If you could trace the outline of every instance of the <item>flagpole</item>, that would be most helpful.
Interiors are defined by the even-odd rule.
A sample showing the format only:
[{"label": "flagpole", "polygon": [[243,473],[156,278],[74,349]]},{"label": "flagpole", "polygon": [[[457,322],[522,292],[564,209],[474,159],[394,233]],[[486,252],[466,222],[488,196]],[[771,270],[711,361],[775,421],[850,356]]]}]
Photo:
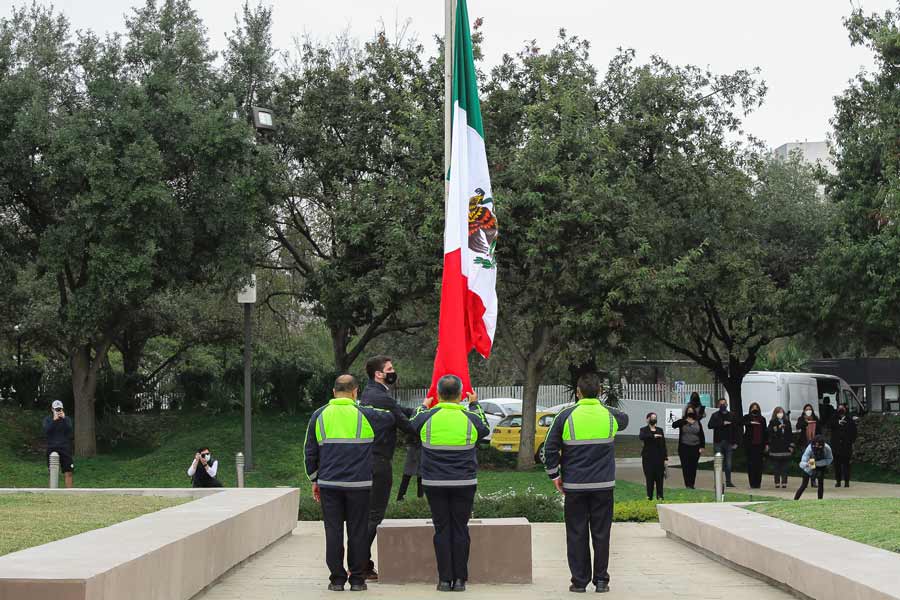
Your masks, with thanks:
[{"label": "flagpole", "polygon": [[457,0],[445,0],[444,76],[445,90],[444,115],[444,166],[445,188],[444,200],[446,205],[449,194],[449,182],[446,178],[450,168],[452,129],[452,89],[453,67],[453,57],[455,30],[455,21]]}]

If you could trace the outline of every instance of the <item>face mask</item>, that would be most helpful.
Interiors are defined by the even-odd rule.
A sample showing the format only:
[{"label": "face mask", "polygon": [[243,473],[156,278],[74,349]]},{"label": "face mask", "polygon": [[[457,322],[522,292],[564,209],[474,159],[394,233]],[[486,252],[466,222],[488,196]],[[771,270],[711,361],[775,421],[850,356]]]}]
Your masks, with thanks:
[{"label": "face mask", "polygon": [[201,458],[208,461],[210,457],[210,454],[206,453],[201,455]]},{"label": "face mask", "polygon": [[806,410],[805,412],[805,416],[810,417],[812,416],[813,412],[812,410]]},{"label": "face mask", "polygon": [[692,412],[687,412],[686,416],[688,417],[686,418],[693,418],[695,417],[695,413],[691,411]]},{"label": "face mask", "polygon": [[657,418],[652,418],[648,421],[650,425],[656,425],[657,423]]},{"label": "face mask", "polygon": [[784,415],[783,413],[778,413],[777,415],[776,413],[776,418],[779,420],[783,419]]},{"label": "face mask", "polygon": [[719,411],[723,413],[727,411],[727,405],[723,404],[719,406]]},{"label": "face mask", "polygon": [[758,415],[760,414],[760,410],[758,409],[753,409],[751,412],[752,415]]},{"label": "face mask", "polygon": [[845,413],[846,410],[844,406],[838,408],[838,413],[842,414]]},{"label": "face mask", "polygon": [[388,385],[393,385],[398,381],[398,376],[396,372],[385,373],[384,381]]}]

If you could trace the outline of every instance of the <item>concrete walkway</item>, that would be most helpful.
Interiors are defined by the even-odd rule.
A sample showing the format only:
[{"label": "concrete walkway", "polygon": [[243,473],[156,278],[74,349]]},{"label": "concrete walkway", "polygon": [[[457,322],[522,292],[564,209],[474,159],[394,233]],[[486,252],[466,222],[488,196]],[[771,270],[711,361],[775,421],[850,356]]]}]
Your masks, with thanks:
[{"label": "concrete walkway", "polygon": [[[658,524],[615,523],[613,527],[613,538],[610,572],[612,577],[610,599],[656,600],[684,596],[696,600],[786,600],[793,597],[761,581],[728,568],[667,537]],[[257,600],[294,599],[334,599],[336,594],[327,591],[327,571],[324,560],[324,532],[321,522],[300,522],[292,534],[226,575],[219,583],[197,596],[195,600],[234,600],[251,598]],[[465,596],[474,599],[513,598],[521,600],[568,597],[569,574],[566,561],[564,525],[560,524],[537,524],[533,526],[534,580],[533,585],[471,586]],[[441,597],[433,586],[417,585],[393,586],[371,583],[368,592],[362,597],[391,599]]]},{"label": "concrete walkway", "polygon": [[[851,481],[851,488],[835,488],[833,478],[826,477],[824,492],[824,498],[900,498],[900,485],[856,482]],[[734,472],[731,477],[736,488],[726,488],[726,501],[729,492],[757,495],[787,499],[792,499],[802,480],[798,477],[789,477],[787,489],[775,489],[773,475],[763,475],[761,490],[750,490],[747,474]],[[623,464],[617,461],[617,479],[643,484],[645,480],[642,469],[639,465]],[[698,470],[695,488],[712,491],[714,486],[714,473],[710,470]],[[680,467],[670,465],[668,478],[665,482],[665,487],[684,488],[683,479]],[[802,499],[816,499],[816,490],[807,488]]]}]

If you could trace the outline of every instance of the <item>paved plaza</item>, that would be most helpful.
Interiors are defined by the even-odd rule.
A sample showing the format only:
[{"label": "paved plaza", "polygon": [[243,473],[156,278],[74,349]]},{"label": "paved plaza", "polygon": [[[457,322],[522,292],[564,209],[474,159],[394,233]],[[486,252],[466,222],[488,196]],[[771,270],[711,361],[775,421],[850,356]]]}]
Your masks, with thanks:
[{"label": "paved plaza", "polygon": [[[611,562],[611,591],[607,598],[658,600],[662,598],[689,597],[693,600],[763,600],[788,599],[792,596],[752,577],[742,574],[666,537],[658,524],[615,523],[613,527]],[[327,591],[327,572],[324,559],[324,531],[321,522],[300,522],[292,534],[235,569],[197,598],[204,600],[230,600],[333,599],[336,593]],[[469,598],[515,598],[520,600],[568,597],[569,576],[566,562],[564,526],[560,524],[534,524],[533,529],[534,581],[533,585],[472,585],[466,593]],[[365,597],[392,599],[434,597],[438,594],[431,585],[396,585],[371,584]]]}]

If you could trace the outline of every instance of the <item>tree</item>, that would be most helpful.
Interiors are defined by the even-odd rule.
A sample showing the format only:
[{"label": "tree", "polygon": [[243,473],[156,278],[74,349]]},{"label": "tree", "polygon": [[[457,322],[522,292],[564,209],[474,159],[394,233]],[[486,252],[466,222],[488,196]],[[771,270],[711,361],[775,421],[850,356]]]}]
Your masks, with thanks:
[{"label": "tree", "polygon": [[500,317],[498,338],[511,349],[524,380],[522,425],[518,468],[532,468],[537,394],[542,378],[561,352],[586,323],[607,318],[602,312],[587,309],[592,293],[605,297],[607,281],[604,275],[615,237],[611,215],[616,201],[604,177],[607,148],[606,132],[598,126],[596,73],[590,62],[588,42],[561,32],[555,48],[543,53],[532,43],[515,57],[505,55],[485,86],[486,97],[483,106],[488,154],[500,228],[498,249]]},{"label": "tree", "polygon": [[233,118],[235,104],[216,95],[214,54],[209,51],[204,28],[186,0],[149,1],[127,18],[125,38],[82,33],[73,41],[66,19],[45,8],[15,9],[11,17],[0,22],[0,113],[9,127],[0,132],[0,200],[4,214],[12,216],[18,228],[17,243],[26,248],[37,278],[56,289],[58,341],[70,364],[75,405],[75,448],[80,457],[96,454],[94,402],[98,373],[114,340],[154,294],[191,285],[222,287],[246,273],[256,254],[265,210],[260,179],[265,151],[255,147],[248,124]]},{"label": "tree", "polygon": [[796,159],[784,162],[766,159],[752,143],[740,142],[740,108],[747,112],[762,100],[765,89],[750,72],[719,76],[691,67],[675,67],[656,57],[644,66],[633,65],[633,54],[625,52],[614,61],[602,87],[606,92],[602,102],[617,155],[611,166],[614,176],[628,182],[634,208],[623,225],[633,231],[633,253],[616,265],[621,287],[617,296],[629,326],[638,328],[658,343],[693,360],[716,375],[727,390],[733,410],[742,414],[741,381],[752,368],[761,349],[773,340],[798,332],[797,306],[800,296],[798,277],[803,265],[814,259],[820,247],[826,214],[811,170]]},{"label": "tree", "polygon": [[331,332],[335,370],[345,373],[372,340],[386,333],[414,329],[426,324],[409,311],[415,303],[434,295],[439,268],[442,221],[442,142],[440,124],[439,85],[420,61],[421,46],[389,41],[383,31],[359,50],[345,41],[329,45],[304,44],[298,63],[279,77],[272,103],[277,114],[289,115],[279,126],[274,141],[284,175],[284,187],[272,211],[269,227],[272,250],[264,267],[288,271],[303,283],[278,293],[293,293],[312,305]]},{"label": "tree", "polygon": [[852,45],[868,47],[876,57],[875,72],[860,74],[836,101],[832,150],[837,173],[826,177],[826,189],[836,211],[827,246],[820,258],[807,272],[810,300],[809,315],[819,343],[833,351],[846,350],[859,354],[876,353],[885,348],[900,348],[900,282],[896,274],[900,261],[900,181],[897,176],[900,165],[900,71],[897,66],[900,55],[900,8],[898,4],[898,10],[867,16],[858,8],[845,22]]}]

